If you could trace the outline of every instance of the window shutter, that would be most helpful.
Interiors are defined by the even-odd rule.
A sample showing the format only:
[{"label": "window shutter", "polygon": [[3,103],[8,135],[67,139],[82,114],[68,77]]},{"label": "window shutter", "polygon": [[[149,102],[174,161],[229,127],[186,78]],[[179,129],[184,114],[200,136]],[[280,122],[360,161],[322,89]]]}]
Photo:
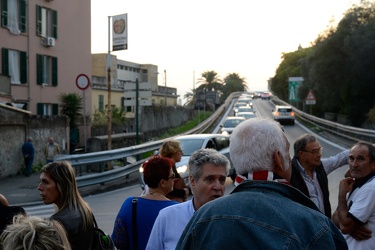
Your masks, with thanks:
[{"label": "window shutter", "polygon": [[2,9],[1,16],[2,23],[2,27],[7,27],[8,23],[7,16],[7,9],[8,11],[7,1],[5,0],[2,1],[2,7],[1,5]]},{"label": "window shutter", "polygon": [[42,13],[42,7],[38,5],[36,7],[36,15],[37,19],[36,22],[37,20],[36,27],[36,33],[39,37],[41,35],[42,31],[42,16],[41,11]]},{"label": "window shutter", "polygon": [[58,84],[58,68],[57,57],[51,57],[52,61],[52,86],[57,86]]},{"label": "window shutter", "polygon": [[43,56],[39,54],[37,54],[37,84],[40,85],[44,82],[42,82],[43,80]]},{"label": "window shutter", "polygon": [[8,49],[2,48],[2,74],[6,76],[9,76],[9,62]]},{"label": "window shutter", "polygon": [[26,18],[26,0],[20,0],[20,12],[19,25],[20,31],[24,33],[25,31],[26,33],[26,21],[27,23]]},{"label": "window shutter", "polygon": [[57,11],[52,11],[52,36],[55,38],[57,38]]},{"label": "window shutter", "polygon": [[52,115],[58,115],[58,104],[52,104]]},{"label": "window shutter", "polygon": [[44,115],[43,112],[43,107],[44,107],[43,103],[37,103],[37,115],[39,115],[43,116]]},{"label": "window shutter", "polygon": [[26,52],[20,51],[20,77],[21,83],[27,83],[27,56]]}]

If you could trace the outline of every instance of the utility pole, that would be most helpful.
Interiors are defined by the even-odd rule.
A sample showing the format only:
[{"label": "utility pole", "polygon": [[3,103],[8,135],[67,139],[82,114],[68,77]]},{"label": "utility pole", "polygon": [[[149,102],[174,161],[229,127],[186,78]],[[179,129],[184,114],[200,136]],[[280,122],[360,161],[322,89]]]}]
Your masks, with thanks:
[{"label": "utility pole", "polygon": [[167,106],[167,79],[166,70],[164,70],[165,82],[165,106]]},{"label": "utility pole", "polygon": [[110,44],[110,24],[111,16],[108,16],[108,42],[107,69],[107,77],[108,97],[107,105],[108,111],[108,122],[107,126],[108,142],[108,150],[111,150],[111,126],[112,128],[111,121],[111,63]]}]

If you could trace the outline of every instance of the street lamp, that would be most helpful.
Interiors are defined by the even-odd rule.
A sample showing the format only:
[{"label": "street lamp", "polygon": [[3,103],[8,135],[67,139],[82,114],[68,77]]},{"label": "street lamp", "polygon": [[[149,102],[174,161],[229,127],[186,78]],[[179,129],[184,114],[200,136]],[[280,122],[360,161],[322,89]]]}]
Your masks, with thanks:
[{"label": "street lamp", "polygon": [[164,92],[165,90],[165,106],[167,106],[167,81],[166,70],[164,70],[164,74],[165,88]]}]

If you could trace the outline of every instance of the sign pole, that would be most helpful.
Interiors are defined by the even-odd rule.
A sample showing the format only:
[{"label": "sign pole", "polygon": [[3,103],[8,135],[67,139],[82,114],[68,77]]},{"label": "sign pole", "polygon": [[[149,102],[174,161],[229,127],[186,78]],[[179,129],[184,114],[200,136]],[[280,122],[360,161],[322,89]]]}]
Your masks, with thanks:
[{"label": "sign pole", "polygon": [[83,108],[84,118],[83,116],[84,122],[84,148],[85,146],[84,150],[85,154],[87,151],[87,133],[86,129],[87,131],[86,122],[86,107],[85,92],[86,91],[82,90],[83,100]]},{"label": "sign pole", "polygon": [[107,77],[108,97],[107,106],[108,112],[107,110],[108,114],[107,120],[108,118],[107,130],[108,140],[107,138],[108,148],[106,149],[111,150],[111,132],[112,134],[111,128],[112,124],[111,123],[111,72],[110,65],[111,67],[110,43],[110,24],[111,16],[108,16],[108,46],[107,65]]},{"label": "sign pole", "polygon": [[89,87],[90,83],[90,81],[87,75],[83,74],[81,74],[77,76],[76,81],[76,86],[80,89],[82,90],[83,102],[83,110],[84,128],[84,144],[85,148],[84,152],[86,153],[87,151],[87,147],[86,124],[86,105],[85,94],[85,90]]}]

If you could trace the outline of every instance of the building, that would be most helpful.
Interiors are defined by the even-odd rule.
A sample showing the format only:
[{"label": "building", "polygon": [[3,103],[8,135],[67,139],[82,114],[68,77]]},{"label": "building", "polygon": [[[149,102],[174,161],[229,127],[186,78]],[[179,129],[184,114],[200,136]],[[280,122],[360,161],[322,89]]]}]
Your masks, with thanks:
[{"label": "building", "polygon": [[[1,50],[0,63],[1,67],[0,76],[0,102],[14,103],[18,106],[36,115],[45,116],[58,115],[60,111],[58,98],[61,93],[83,93],[76,85],[77,75],[84,74],[91,78],[91,5],[89,0],[66,0],[62,1],[44,0],[0,0],[1,8],[0,46]],[[91,114],[91,98],[86,98],[86,114]],[[85,91],[85,96],[91,96],[91,87]]]},{"label": "building", "polygon": [[[118,59],[116,55],[111,55],[110,75],[111,91],[110,90],[111,107],[122,108],[125,112],[127,118],[135,118],[135,111],[134,100],[130,100],[133,98],[125,98],[124,93],[126,84],[135,83],[137,78],[139,83],[149,83],[151,87],[151,103],[155,105],[159,105],[176,106],[178,97],[176,88],[168,87],[167,88],[165,79],[166,73],[164,71],[164,85],[158,85],[158,68],[156,65],[148,64],[140,64]],[[92,89],[92,108],[93,112],[99,111],[102,112],[106,109],[108,102],[108,83],[107,54],[103,53],[104,54],[92,54],[92,79],[91,83]]]}]

